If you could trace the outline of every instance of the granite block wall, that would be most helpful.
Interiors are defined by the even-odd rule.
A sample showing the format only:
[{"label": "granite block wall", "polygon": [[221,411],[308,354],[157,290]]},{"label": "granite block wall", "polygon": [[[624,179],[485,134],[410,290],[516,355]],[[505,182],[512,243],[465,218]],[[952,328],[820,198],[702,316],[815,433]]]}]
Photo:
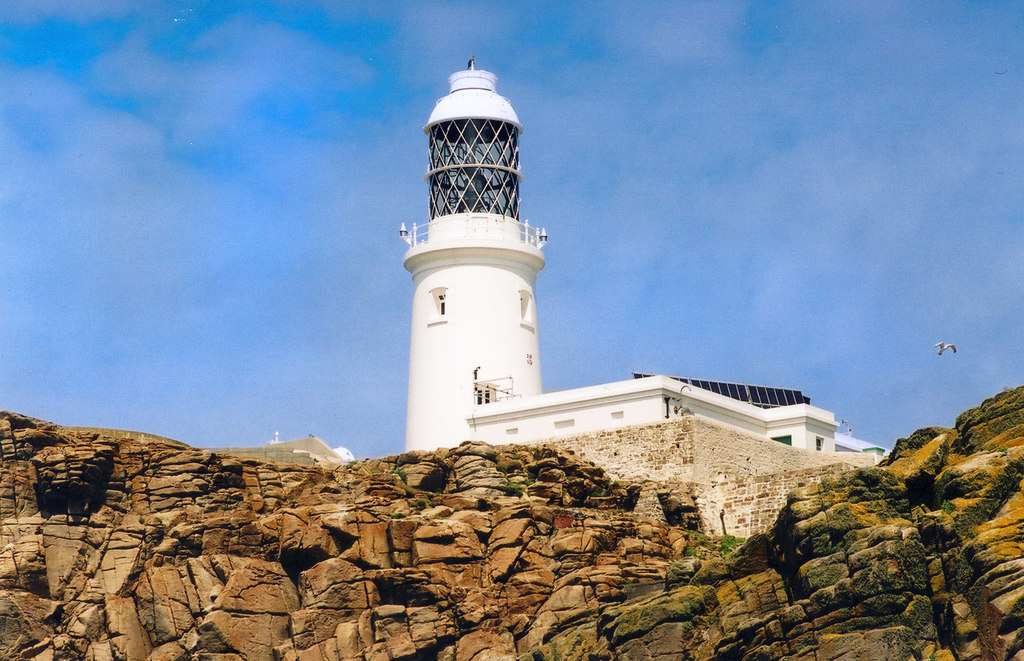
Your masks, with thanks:
[{"label": "granite block wall", "polygon": [[821,481],[821,477],[876,463],[874,455],[854,453],[813,452],[795,448],[751,435],[731,427],[693,416],[685,416],[654,424],[632,426],[573,436],[548,439],[541,442],[571,451],[601,466],[613,479],[692,484],[705,533],[728,534],[743,537],[768,528],[785,502],[789,490]]}]

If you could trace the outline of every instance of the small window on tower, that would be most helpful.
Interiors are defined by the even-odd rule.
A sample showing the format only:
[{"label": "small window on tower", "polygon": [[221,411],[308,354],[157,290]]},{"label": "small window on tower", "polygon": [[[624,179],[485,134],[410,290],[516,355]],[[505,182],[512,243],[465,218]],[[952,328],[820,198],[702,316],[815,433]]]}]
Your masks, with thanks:
[{"label": "small window on tower", "polygon": [[520,290],[521,321],[525,323],[533,323],[532,296],[528,290]]},{"label": "small window on tower", "polygon": [[434,299],[436,316],[446,316],[446,308],[447,288],[441,287],[431,290]]}]

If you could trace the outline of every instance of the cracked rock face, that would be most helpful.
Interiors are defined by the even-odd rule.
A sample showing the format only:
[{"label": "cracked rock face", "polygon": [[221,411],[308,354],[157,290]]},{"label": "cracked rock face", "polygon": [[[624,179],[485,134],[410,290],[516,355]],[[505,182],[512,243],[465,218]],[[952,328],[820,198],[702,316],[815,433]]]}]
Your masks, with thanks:
[{"label": "cracked rock face", "polygon": [[898,442],[885,466],[857,470],[792,492],[772,531],[751,538],[736,554],[693,571],[675,563],[665,592],[638,600],[607,606],[589,618],[557,625],[528,658],[533,660],[688,659],[785,659],[815,661],[845,661],[878,659],[986,661],[1024,658],[1024,387],[1001,393],[959,416],[955,429],[925,428]]},{"label": "cracked rock face", "polygon": [[[612,483],[598,467],[548,447],[464,445],[457,448],[369,461],[332,471],[70,431],[16,414],[0,413],[0,659],[51,661],[367,661],[437,659],[448,661],[770,660],[843,661],[883,659],[957,661],[1024,660],[1024,387],[1003,393],[960,415],[954,429],[926,428],[899,442],[885,465],[850,472],[794,491],[773,527],[728,555],[725,542],[685,529],[693,495],[677,487]],[[643,492],[664,511],[660,522],[634,511]]]},{"label": "cracked rock face", "polygon": [[431,453],[410,453],[333,470],[234,457],[191,448],[98,436],[3,412],[0,423],[0,659],[116,661],[340,661],[400,659],[510,660],[544,641],[549,631],[587,610],[620,603],[640,585],[661,591],[670,564],[684,555],[691,537],[682,527],[641,520],[631,511],[640,489],[611,482],[598,467],[545,447],[494,447],[473,443]]}]

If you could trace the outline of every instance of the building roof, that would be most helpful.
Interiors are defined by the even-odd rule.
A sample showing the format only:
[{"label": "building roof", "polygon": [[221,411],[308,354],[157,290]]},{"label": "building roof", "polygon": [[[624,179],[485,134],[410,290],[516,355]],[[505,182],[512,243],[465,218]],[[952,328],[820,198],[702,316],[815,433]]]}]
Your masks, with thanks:
[{"label": "building roof", "polygon": [[453,74],[449,77],[450,93],[437,102],[424,129],[425,133],[432,126],[440,122],[461,119],[477,118],[482,119],[492,119],[512,123],[522,132],[522,127],[510,102],[505,98],[496,93],[497,75],[483,70],[467,69]]},{"label": "building roof", "polygon": [[[712,392],[765,409],[798,404],[810,404],[811,399],[798,390],[766,386],[726,382],[690,378],[667,375],[671,378],[691,386]],[[634,378],[643,378],[655,375],[651,374],[634,372]]]},{"label": "building roof", "polygon": [[877,452],[884,453],[888,450],[877,445],[857,439],[848,433],[837,432],[834,438],[837,451],[868,452]]}]

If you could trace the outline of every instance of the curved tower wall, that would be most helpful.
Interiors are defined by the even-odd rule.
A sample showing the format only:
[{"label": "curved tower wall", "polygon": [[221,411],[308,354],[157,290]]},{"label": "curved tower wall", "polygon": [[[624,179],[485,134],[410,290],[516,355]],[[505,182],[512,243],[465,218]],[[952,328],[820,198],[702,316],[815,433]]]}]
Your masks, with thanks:
[{"label": "curved tower wall", "polygon": [[519,221],[519,173],[518,140],[522,126],[508,101],[495,92],[496,77],[489,72],[471,69],[450,76],[451,93],[438,101],[424,130],[429,139],[430,159],[428,174],[430,219],[426,227],[414,227],[403,265],[411,272],[415,288],[413,295],[406,446],[409,451],[451,447],[473,437],[472,416],[489,403],[542,393],[538,343],[536,305],[533,288],[537,273],[545,265],[541,247],[545,239],[537,229]]}]

